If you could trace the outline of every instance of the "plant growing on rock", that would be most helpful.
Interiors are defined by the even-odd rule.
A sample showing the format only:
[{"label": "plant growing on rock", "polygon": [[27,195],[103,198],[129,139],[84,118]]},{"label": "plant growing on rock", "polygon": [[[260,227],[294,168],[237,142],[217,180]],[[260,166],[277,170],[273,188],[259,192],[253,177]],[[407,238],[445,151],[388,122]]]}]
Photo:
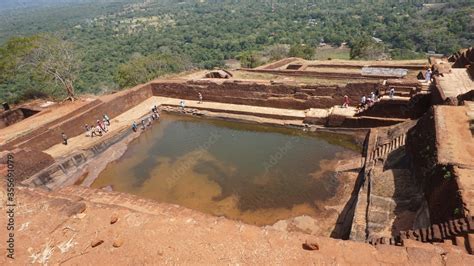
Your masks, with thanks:
[{"label": "plant growing on rock", "polygon": [[448,169],[446,168],[448,167],[442,167],[443,172],[444,170],[443,178],[446,180],[450,180],[452,178],[452,174],[450,170]]}]

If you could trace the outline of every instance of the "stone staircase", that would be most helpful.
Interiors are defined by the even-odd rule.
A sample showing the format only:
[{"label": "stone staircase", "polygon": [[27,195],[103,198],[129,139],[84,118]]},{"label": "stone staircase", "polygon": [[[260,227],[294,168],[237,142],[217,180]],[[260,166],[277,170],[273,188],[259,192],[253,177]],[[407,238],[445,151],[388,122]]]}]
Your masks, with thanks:
[{"label": "stone staircase", "polygon": [[430,243],[434,244],[439,243],[443,243],[446,245],[451,245],[456,246],[467,253],[473,255],[474,253],[474,221],[472,216],[468,216],[466,217],[452,220],[442,223],[432,225],[428,227],[414,230],[402,231],[395,236],[390,238],[385,237],[370,239],[365,242],[375,245],[379,245],[383,244],[392,245],[403,246],[405,240],[412,240],[425,243]]},{"label": "stone staircase", "polygon": [[406,134],[402,134],[392,139],[390,142],[379,145],[371,152],[368,155],[367,161],[375,161],[381,158],[385,158],[388,154],[402,146],[404,146],[406,141]]}]

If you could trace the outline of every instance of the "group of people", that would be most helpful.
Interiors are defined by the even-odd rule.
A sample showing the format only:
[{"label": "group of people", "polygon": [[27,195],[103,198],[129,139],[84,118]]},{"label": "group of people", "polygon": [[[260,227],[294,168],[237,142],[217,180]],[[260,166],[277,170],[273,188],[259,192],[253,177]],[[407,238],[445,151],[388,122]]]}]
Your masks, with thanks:
[{"label": "group of people", "polygon": [[94,126],[94,124],[88,125],[90,124],[85,124],[86,137],[90,137],[101,136],[105,133],[108,132],[108,127],[111,125],[110,118],[105,114],[104,113],[102,119],[98,119],[95,124]]},{"label": "group of people", "polygon": [[[145,128],[151,126],[152,122],[160,119],[160,113],[158,107],[155,105],[154,105],[151,110],[151,112],[150,116],[143,118],[140,123],[142,131],[143,130],[147,129]],[[139,131],[138,130],[138,125],[135,120],[134,122],[133,120],[131,128],[135,132]]]},{"label": "group of people", "polygon": [[[108,132],[108,129],[111,123],[109,118],[107,114],[103,114],[102,119],[99,119],[94,123],[90,125],[86,123],[84,127],[85,129],[85,133],[86,137],[102,136],[103,134]],[[153,105],[150,116],[143,118],[140,122],[141,129],[144,130],[151,125],[153,121],[160,119],[160,112],[157,106]],[[61,134],[64,146],[68,144],[68,137],[63,131]],[[134,132],[137,132],[139,126],[134,120],[131,127]],[[185,101],[181,99],[180,104],[181,109],[184,110],[185,106]],[[198,103],[201,104],[203,99],[202,95],[199,91],[198,95],[199,101]]]},{"label": "group of people", "polygon": [[[366,108],[371,106],[376,102],[380,101],[380,91],[378,88],[371,92],[369,96],[363,95],[357,107],[357,112],[359,112],[365,110]],[[342,108],[346,108],[349,107],[350,101],[348,96],[344,94],[343,105],[342,103]],[[391,87],[388,92],[389,99],[393,99],[393,98],[395,94],[395,88]]]},{"label": "group of people", "polygon": [[[380,91],[378,88],[374,90],[376,91],[372,91],[369,96],[365,96],[365,95],[362,96],[359,104],[357,107],[357,112],[359,112],[365,110],[365,109],[374,105],[374,103],[380,101],[380,96],[381,98]],[[388,94],[390,99],[394,99],[393,98],[395,94],[395,89],[392,87],[391,87]]]},{"label": "group of people", "polygon": [[[87,137],[102,136],[104,133],[108,132],[108,127],[111,125],[110,118],[105,114],[104,113],[102,119],[98,119],[95,124],[94,126],[94,124],[88,125],[90,124],[85,124],[84,129],[85,127],[85,136]],[[67,135],[63,132],[62,131],[61,135],[63,142],[64,145],[68,145],[68,139]]]}]

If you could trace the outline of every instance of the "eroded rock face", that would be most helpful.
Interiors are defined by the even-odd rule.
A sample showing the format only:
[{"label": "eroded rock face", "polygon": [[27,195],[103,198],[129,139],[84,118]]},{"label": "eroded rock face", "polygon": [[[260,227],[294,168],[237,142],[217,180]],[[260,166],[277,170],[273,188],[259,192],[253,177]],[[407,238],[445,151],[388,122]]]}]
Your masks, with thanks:
[{"label": "eroded rock face", "polygon": [[6,160],[7,154],[13,155],[13,161],[15,169],[16,182],[20,182],[38,172],[53,164],[54,160],[51,156],[43,152],[35,150],[27,149],[17,149],[9,151],[3,152],[0,155],[0,174],[6,167],[7,162]]},{"label": "eroded rock face", "polygon": [[[419,244],[407,247],[381,246],[375,247],[367,244],[313,236],[304,233],[280,231],[248,225],[222,218],[213,217],[174,205],[161,204],[130,195],[78,187],[69,187],[56,192],[47,192],[37,189],[17,188],[18,204],[16,211],[20,214],[16,221],[19,229],[14,240],[22,245],[16,246],[15,263],[25,264],[32,263],[57,264],[61,263],[80,264],[100,263],[129,264],[135,263],[146,264],[220,264],[224,261],[235,264],[273,264],[277,263],[292,264],[349,264],[416,263],[428,261],[435,265],[445,263],[448,258],[456,257],[455,263],[473,264],[472,257],[428,244]],[[61,211],[63,205],[73,204],[77,202],[83,202],[87,205],[82,217]],[[299,217],[293,223],[305,231],[315,222],[306,217]],[[110,224],[111,215],[122,217],[127,222]],[[0,264],[8,263],[5,257],[1,257]],[[3,226],[0,233],[5,234]],[[65,203],[60,205],[58,199]]]}]

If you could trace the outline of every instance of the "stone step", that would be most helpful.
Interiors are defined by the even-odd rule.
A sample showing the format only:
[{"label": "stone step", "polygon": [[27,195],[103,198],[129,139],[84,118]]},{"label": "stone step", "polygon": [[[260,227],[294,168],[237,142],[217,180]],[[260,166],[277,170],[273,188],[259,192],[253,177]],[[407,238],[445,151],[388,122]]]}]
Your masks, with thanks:
[{"label": "stone step", "polygon": [[468,254],[469,254],[469,252],[466,246],[466,240],[465,236],[456,236],[454,239],[455,245],[459,247],[462,251]]},{"label": "stone step", "polygon": [[474,246],[474,223],[472,217],[468,216],[468,217],[458,219],[454,219],[447,222],[433,225],[427,228],[404,231],[400,231],[398,236],[393,237],[389,239],[374,238],[369,240],[368,242],[374,245],[380,244],[399,245],[403,245],[404,240],[411,240],[428,243],[441,243],[445,246],[456,246],[456,249],[471,255],[473,254]]}]

